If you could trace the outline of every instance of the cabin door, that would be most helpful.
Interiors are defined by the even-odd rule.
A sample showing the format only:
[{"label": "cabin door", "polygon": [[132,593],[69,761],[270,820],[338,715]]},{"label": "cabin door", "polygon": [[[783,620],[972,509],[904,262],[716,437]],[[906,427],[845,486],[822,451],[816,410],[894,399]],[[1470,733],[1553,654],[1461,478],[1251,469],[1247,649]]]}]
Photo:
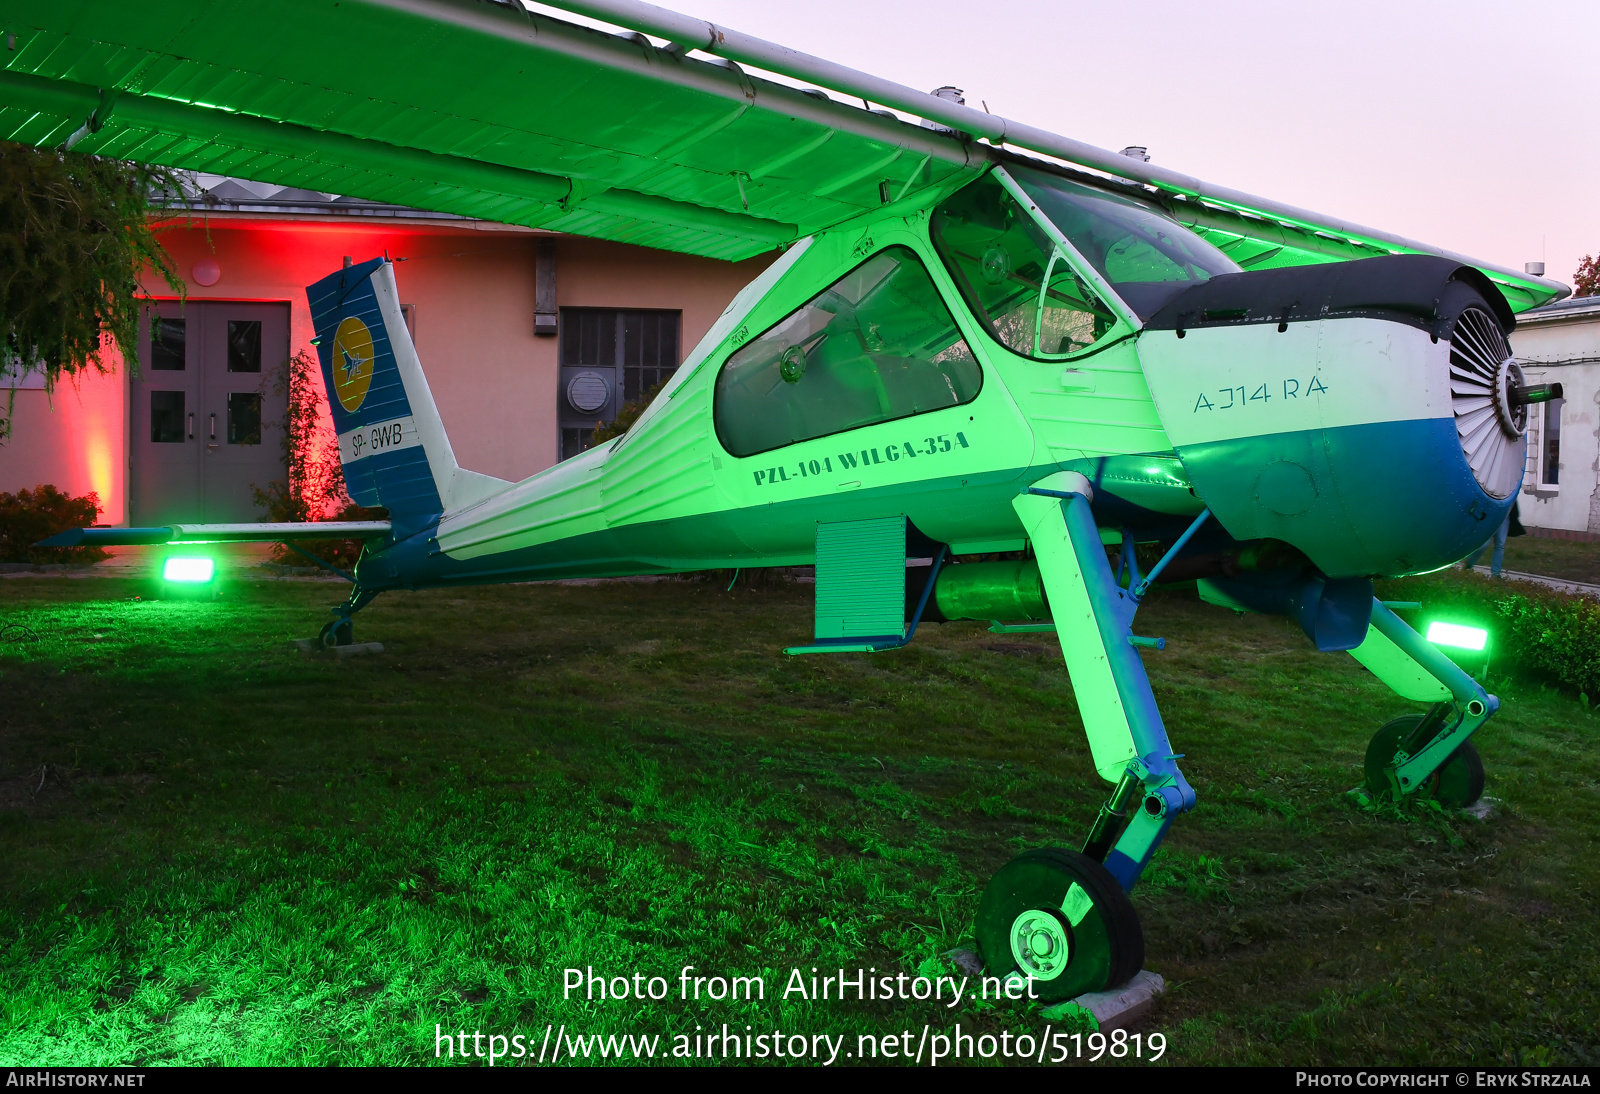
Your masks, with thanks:
[{"label": "cabin door", "polygon": [[141,321],[141,374],[131,382],[132,480],[130,521],[137,526],[255,521],[266,515],[253,499],[253,490],[285,478],[283,435],[288,396],[282,382],[288,357],[288,304],[192,302],[161,302],[147,306]]}]

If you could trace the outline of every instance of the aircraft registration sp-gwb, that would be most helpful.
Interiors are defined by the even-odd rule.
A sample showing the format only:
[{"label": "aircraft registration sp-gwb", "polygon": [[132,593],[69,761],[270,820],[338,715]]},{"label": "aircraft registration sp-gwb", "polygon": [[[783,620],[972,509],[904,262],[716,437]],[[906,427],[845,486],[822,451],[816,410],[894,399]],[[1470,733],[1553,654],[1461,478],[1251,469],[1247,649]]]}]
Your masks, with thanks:
[{"label": "aircraft registration sp-gwb", "polygon": [[[352,75],[284,48],[259,9],[219,7],[217,20],[132,19],[108,0],[79,0],[65,16],[6,4],[19,44],[0,76],[0,120],[14,138],[238,174],[723,257],[783,251],[733,302],[626,434],[515,484],[460,467],[400,313],[393,265],[380,257],[336,271],[307,289],[350,496],[391,516],[342,529],[370,537],[324,642],[350,642],[354,614],[381,592],[445,585],[816,563],[815,636],[790,654],[884,651],[907,643],[921,621],[1016,620],[1058,633],[1096,766],[1113,789],[1080,850],[1030,850],[999,870],[980,899],[976,941],[991,973],[1032,975],[1041,998],[1060,999],[1124,982],[1143,964],[1143,935],[1128,895],[1174,819],[1195,804],[1153,698],[1133,627],[1140,600],[1159,576],[1196,578],[1207,602],[1293,617],[1320,651],[1347,651],[1403,698],[1432,704],[1377,731],[1366,760],[1373,792],[1467,805],[1482,792],[1483,771],[1470,739],[1499,703],[1373,596],[1372,579],[1440,569],[1484,541],[1504,518],[1522,481],[1527,406],[1557,392],[1527,385],[1507,345],[1515,311],[1563,295],[1563,286],[1207,184],[629,0],[582,0],[565,6],[631,29],[614,35],[500,6],[427,0],[285,4],[272,21],[365,41],[392,63]],[[80,530],[55,543],[326,538],[330,524]],[[740,61],[911,113],[925,123],[762,79]],[[475,97],[483,72],[513,61],[519,78]],[[1162,544],[1162,561],[1141,574],[1135,544]],[[958,562],[963,555],[1026,551],[1012,562]]]}]

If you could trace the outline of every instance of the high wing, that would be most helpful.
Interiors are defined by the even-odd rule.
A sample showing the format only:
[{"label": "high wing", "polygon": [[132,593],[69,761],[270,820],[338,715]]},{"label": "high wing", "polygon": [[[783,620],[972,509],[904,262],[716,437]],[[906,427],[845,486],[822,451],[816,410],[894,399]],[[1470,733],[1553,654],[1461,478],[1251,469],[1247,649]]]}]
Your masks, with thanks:
[{"label": "high wing", "polygon": [[0,83],[0,135],[42,146],[62,145],[86,125],[73,147],[79,151],[224,174],[727,259],[761,253],[880,206],[885,183],[893,196],[981,169],[987,160],[933,130],[748,76],[736,66],[688,59],[638,38],[624,38],[494,4],[437,0],[279,0],[271,4],[161,0],[132,5],[112,0],[18,3],[0,4],[5,32],[16,37]]},{"label": "high wing", "polygon": [[[633,29],[616,35],[528,12],[513,0],[279,0],[271,5],[227,1],[3,0],[0,15],[8,45],[0,75],[0,137],[337,193],[727,259],[759,254],[931,187],[950,186],[1023,149],[1131,182],[1250,268],[1442,251],[1429,245],[1232,190],[967,107],[634,0],[562,0],[560,7]],[[1518,311],[1567,294],[1557,282],[1452,255],[1485,270]],[[749,70],[767,70],[827,87],[800,91]]]}]

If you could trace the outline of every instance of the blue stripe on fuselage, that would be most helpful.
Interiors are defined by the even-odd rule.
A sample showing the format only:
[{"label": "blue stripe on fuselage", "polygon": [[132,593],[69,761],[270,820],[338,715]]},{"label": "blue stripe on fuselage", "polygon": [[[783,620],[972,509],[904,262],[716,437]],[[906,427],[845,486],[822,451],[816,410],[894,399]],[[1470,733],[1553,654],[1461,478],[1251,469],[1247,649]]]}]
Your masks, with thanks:
[{"label": "blue stripe on fuselage", "polygon": [[[1438,418],[1372,423],[1232,439],[1179,447],[1178,453],[1197,493],[1232,535],[1241,540],[1276,538],[1300,548],[1329,576],[1388,576],[1431,571],[1459,560],[1493,533],[1510,509],[1514,497],[1496,500],[1480,488],[1463,454],[1453,418]],[[1288,516],[1266,508],[1257,491],[1265,470],[1276,462],[1302,466],[1316,486],[1316,497],[1305,512]]]}]

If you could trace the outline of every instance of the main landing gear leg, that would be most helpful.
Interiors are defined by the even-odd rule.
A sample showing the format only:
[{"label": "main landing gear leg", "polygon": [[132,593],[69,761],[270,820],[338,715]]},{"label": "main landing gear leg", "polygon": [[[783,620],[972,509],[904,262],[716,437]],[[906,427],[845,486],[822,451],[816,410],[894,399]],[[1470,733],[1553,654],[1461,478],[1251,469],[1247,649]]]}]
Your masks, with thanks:
[{"label": "main landing gear leg", "polygon": [[353,644],[353,615],[364,607],[378,595],[377,591],[363,590],[357,585],[343,604],[333,609],[335,619],[324,626],[319,633],[318,642],[324,648],[349,645]]},{"label": "main landing gear leg", "polygon": [[1140,970],[1145,955],[1142,931],[1128,896],[1177,814],[1194,807],[1194,793],[1178,768],[1130,630],[1138,593],[1120,587],[1109,567],[1091,510],[1092,490],[1085,476],[1063,471],[1038,482],[1013,503],[1034,547],[1096,768],[1115,787],[1081,852],[1051,847],[1027,852],[998,870],[981,898],[976,931],[979,951],[991,975],[1032,977],[1035,996],[1053,1002],[1124,983]]},{"label": "main landing gear leg", "polygon": [[1499,708],[1498,699],[1380,602],[1375,600],[1367,638],[1350,654],[1403,698],[1435,704],[1426,714],[1400,716],[1379,729],[1369,743],[1365,760],[1365,787],[1373,797],[1400,800],[1417,794],[1456,808],[1468,807],[1480,798],[1485,784],[1482,763],[1470,738]]}]

